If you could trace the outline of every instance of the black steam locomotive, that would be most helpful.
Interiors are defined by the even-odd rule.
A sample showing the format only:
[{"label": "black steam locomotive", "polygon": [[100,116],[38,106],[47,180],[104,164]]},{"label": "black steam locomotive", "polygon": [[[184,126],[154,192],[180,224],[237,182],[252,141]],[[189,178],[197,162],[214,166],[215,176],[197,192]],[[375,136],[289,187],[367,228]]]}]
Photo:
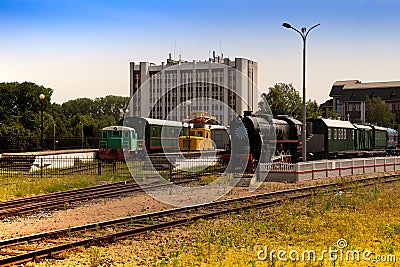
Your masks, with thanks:
[{"label": "black steam locomotive", "polygon": [[[278,116],[274,118],[270,115],[254,115],[250,111],[246,111],[243,116],[239,116],[230,123],[231,147],[231,154],[225,155],[224,160],[228,161],[234,158],[239,158],[237,162],[248,162],[246,170],[250,171],[254,170],[258,162],[269,162],[273,161],[288,162],[296,162],[301,160],[302,148],[301,139],[302,123],[296,119],[285,116]],[[342,157],[343,158],[373,156],[398,155],[400,151],[397,149],[398,141],[398,134],[396,130],[389,128],[366,125],[353,124],[347,121],[318,118],[319,119],[307,119],[307,160]]]},{"label": "black steam locomotive", "polygon": [[246,171],[254,171],[258,162],[280,161],[289,162],[296,162],[301,155],[300,136],[302,128],[302,123],[296,119],[285,116],[279,116],[274,118],[270,115],[258,115],[256,116],[249,111],[245,111],[244,116],[239,116],[230,123],[230,127],[231,145],[230,154],[223,155],[222,160],[228,162],[234,160],[236,165],[247,162]]}]

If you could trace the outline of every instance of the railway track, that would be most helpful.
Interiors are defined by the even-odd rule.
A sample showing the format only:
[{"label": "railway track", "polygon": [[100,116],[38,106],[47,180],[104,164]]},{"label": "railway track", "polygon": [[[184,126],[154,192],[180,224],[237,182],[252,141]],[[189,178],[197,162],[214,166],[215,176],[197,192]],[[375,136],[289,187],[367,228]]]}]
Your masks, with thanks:
[{"label": "railway track", "polygon": [[400,175],[392,175],[381,177],[365,178],[343,184],[337,183],[317,185],[313,186],[279,191],[248,197],[244,197],[209,203],[181,208],[177,208],[168,210],[107,221],[36,234],[0,241],[0,266],[6,266],[22,263],[45,257],[50,257],[59,252],[72,248],[82,246],[87,246],[106,243],[136,235],[147,231],[170,227],[201,219],[213,217],[223,214],[241,211],[242,210],[271,206],[288,199],[292,200],[304,198],[312,196],[317,192],[325,192],[350,189],[361,185],[366,186],[375,185],[377,182],[384,183],[400,181]]},{"label": "railway track", "polygon": [[[54,210],[60,208],[70,208],[79,203],[86,201],[103,198],[113,198],[137,192],[141,192],[143,189],[133,180],[126,180],[128,181],[116,182],[84,188],[58,192],[35,196],[20,198],[4,202],[0,202],[0,218],[6,218],[19,215],[25,215],[42,211]],[[189,178],[184,179],[177,179],[172,182],[175,184],[186,184],[198,179]],[[147,188],[157,187],[157,185],[152,186],[150,183]],[[170,184],[160,185],[163,186],[167,186]]]}]

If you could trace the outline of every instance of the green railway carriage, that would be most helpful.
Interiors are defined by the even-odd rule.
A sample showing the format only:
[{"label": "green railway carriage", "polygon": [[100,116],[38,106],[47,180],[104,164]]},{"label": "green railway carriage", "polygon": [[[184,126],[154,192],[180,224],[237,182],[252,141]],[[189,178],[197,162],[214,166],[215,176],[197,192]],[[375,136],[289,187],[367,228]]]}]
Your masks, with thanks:
[{"label": "green railway carriage", "polygon": [[348,121],[333,120],[329,119],[317,118],[319,119],[307,119],[308,128],[312,130],[307,142],[307,152],[311,158],[320,158],[333,157],[342,152],[351,151],[355,149],[354,145],[355,131],[355,127]]},{"label": "green railway carriage", "polygon": [[135,117],[127,117],[124,122],[126,126],[134,128],[137,132],[138,136],[138,150],[142,150],[146,149],[147,152],[174,151],[179,150],[179,137],[181,133],[183,127],[181,122],[173,121],[169,121],[156,119]]},{"label": "green railway carriage", "polygon": [[371,126],[356,124],[353,125],[356,127],[355,142],[355,149],[359,151],[365,151],[374,149],[374,142],[373,129]]},{"label": "green railway carriage", "polygon": [[387,146],[387,128],[382,127],[373,125],[370,126],[373,128],[373,148],[376,149],[385,149]]}]

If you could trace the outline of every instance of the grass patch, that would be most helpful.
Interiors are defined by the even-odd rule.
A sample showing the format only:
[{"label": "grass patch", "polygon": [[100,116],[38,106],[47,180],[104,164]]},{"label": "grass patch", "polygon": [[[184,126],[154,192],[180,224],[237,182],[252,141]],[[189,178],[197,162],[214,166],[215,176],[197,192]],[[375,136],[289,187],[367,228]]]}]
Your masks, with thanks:
[{"label": "grass patch", "polygon": [[[360,186],[349,191],[333,191],[327,194],[315,193],[314,197],[295,202],[285,201],[273,209],[244,211],[239,214],[226,215],[222,218],[198,221],[192,223],[182,229],[176,228],[163,231],[159,231],[152,236],[145,238],[145,242],[139,243],[131,240],[126,241],[124,262],[132,266],[294,266],[399,266],[393,261],[393,257],[400,262],[400,197],[399,182],[386,185],[378,185],[366,188]],[[307,250],[314,250],[317,254],[316,259],[320,257],[323,250],[339,250],[338,239],[345,239],[348,245],[342,249],[343,253],[342,259],[338,258],[329,258],[328,253],[324,256],[323,260],[302,260],[302,251]],[[259,260],[257,254],[267,246],[269,253],[275,249],[272,260],[268,256],[266,260]],[[361,261],[352,260],[351,256],[346,260],[346,254],[348,250],[353,251],[357,250],[361,253]],[[288,254],[291,250],[299,252],[299,261],[291,261]],[[287,261],[281,261],[276,257],[279,250],[286,251]],[[373,252],[369,256],[370,261],[363,260],[362,253],[367,251]],[[292,254],[292,258],[296,258],[296,254]],[[132,255],[127,252],[132,250]],[[388,256],[392,256],[390,262]],[[384,262],[382,256],[386,257]]]},{"label": "grass patch", "polygon": [[126,180],[128,178],[111,175],[104,175],[100,176],[96,175],[65,175],[67,176],[43,177],[18,177],[4,178],[0,179],[0,201],[4,201],[12,198],[36,195],[55,192],[87,187],[96,185],[100,182],[110,182]]}]

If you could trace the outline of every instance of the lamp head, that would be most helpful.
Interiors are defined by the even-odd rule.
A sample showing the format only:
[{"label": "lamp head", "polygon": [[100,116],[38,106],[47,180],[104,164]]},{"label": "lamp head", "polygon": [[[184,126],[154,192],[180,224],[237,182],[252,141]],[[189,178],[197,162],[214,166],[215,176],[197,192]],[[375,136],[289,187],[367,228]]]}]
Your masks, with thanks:
[{"label": "lamp head", "polygon": [[292,26],[288,23],[284,22],[282,25],[283,27],[288,28],[292,28]]}]

